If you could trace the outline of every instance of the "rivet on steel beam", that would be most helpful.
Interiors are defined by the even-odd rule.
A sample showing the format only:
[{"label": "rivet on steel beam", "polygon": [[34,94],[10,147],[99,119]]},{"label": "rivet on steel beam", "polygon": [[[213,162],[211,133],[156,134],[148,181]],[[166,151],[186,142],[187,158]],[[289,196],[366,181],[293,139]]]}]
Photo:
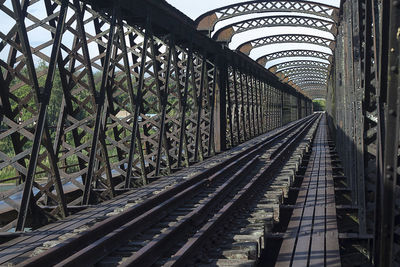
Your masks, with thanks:
[{"label": "rivet on steel beam", "polygon": [[396,66],[391,66],[390,69],[391,71],[397,73],[398,71],[398,67]]},{"label": "rivet on steel beam", "polygon": [[396,113],[394,109],[390,109],[389,111],[389,115],[396,116]]},{"label": "rivet on steel beam", "polygon": [[393,2],[393,6],[399,8],[400,6],[400,1],[396,0],[394,1]]},{"label": "rivet on steel beam", "polygon": [[387,165],[386,168],[386,170],[391,171],[393,170],[393,167],[389,165]]}]

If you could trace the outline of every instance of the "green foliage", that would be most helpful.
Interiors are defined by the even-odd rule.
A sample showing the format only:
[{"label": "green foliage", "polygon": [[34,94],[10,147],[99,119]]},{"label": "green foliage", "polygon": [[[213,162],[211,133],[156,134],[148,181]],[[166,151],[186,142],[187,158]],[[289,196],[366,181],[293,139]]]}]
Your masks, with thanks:
[{"label": "green foliage", "polygon": [[[31,85],[27,83],[29,75],[27,69],[23,68],[17,76],[11,81],[10,88],[10,92],[13,96],[10,99],[11,110],[15,113],[13,119],[16,123],[25,122],[32,119],[34,113],[38,112],[38,104],[34,96],[35,94]],[[52,141],[54,140],[63,100],[63,88],[59,70],[57,69],[54,76],[49,103],[47,107],[47,113],[46,118]],[[87,82],[87,75],[82,75],[78,85],[70,89],[75,118],[79,120],[91,116],[95,108],[91,96],[91,91],[81,85]],[[152,76],[145,79],[145,91],[143,96],[144,102],[141,112],[147,114],[156,114],[160,112],[161,108],[158,97],[156,94],[156,85]],[[12,159],[15,155],[13,141],[10,134],[0,139],[0,151]],[[111,96],[121,109],[132,110],[127,91],[121,90],[117,93]],[[75,172],[79,170],[77,155],[72,155],[59,162],[59,167],[68,166],[64,171],[67,173]],[[41,62],[36,65],[36,71],[39,87],[44,88],[48,72],[48,66],[46,62]],[[166,112],[170,116],[177,116],[179,112],[176,105],[179,100],[176,95],[169,93],[168,98],[168,107]],[[0,181],[10,178],[18,176],[18,171],[11,165],[0,168]],[[128,88],[127,80],[124,76],[124,72],[115,72],[114,86],[119,86],[124,88]],[[89,133],[85,133],[83,129],[79,128],[76,130],[82,144],[89,142],[93,136]],[[107,141],[108,153],[112,162],[117,162],[117,148]],[[149,126],[140,127],[141,134],[152,135],[156,134],[157,129]],[[28,141],[24,140],[22,135],[13,137],[15,142],[21,141],[25,142],[22,150],[28,150],[32,145],[32,141]],[[93,73],[96,90],[100,90],[102,75],[101,71]],[[72,146],[76,145],[71,131],[70,131],[65,133],[63,141]],[[36,172],[43,172],[43,176],[50,165],[47,158],[41,162],[43,166],[38,166]],[[106,136],[113,138],[114,130],[118,132],[123,131],[122,126],[117,126],[117,129],[109,128],[106,132]],[[137,94],[137,79],[132,75],[133,93]],[[5,123],[0,122],[0,134],[10,129]],[[32,132],[35,126],[33,122],[29,125],[25,125],[24,128]],[[171,92],[176,90],[174,81],[170,81],[169,86]],[[193,101],[189,96],[188,101],[188,105],[194,105]],[[24,157],[26,167],[29,162],[29,157]],[[84,149],[80,152],[88,156],[88,150]],[[44,148],[42,145],[40,154],[45,153]],[[78,103],[80,102],[84,103],[81,107]],[[36,177],[41,177],[41,175],[36,174]]]},{"label": "green foliage", "polygon": [[325,111],[326,103],[326,101],[324,100],[313,100],[313,110],[316,111]]}]

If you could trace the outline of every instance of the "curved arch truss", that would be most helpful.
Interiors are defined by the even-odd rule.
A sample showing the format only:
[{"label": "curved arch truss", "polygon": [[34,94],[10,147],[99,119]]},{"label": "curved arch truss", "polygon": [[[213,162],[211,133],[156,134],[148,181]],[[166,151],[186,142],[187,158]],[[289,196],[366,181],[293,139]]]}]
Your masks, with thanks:
[{"label": "curved arch truss", "polygon": [[[266,67],[282,81],[294,87],[305,91],[313,97],[325,97],[329,74],[335,46],[339,15],[339,8],[328,4],[317,3],[304,0],[262,0],[258,1],[245,1],[214,9],[196,18],[197,30],[206,31],[217,41],[228,44],[238,46],[235,50],[255,59],[261,65]],[[295,28],[299,27],[308,28],[302,32],[289,30],[288,27]],[[273,27],[282,27],[282,33],[279,28],[270,30]],[[230,44],[234,35],[234,43]],[[255,37],[253,33],[261,35]],[[219,24],[222,20],[227,22]],[[271,47],[276,44],[280,46]],[[239,34],[246,32],[248,34]]]},{"label": "curved arch truss", "polygon": [[284,16],[270,16],[258,18],[250,19],[231,24],[226,26],[222,28],[216,32],[213,38],[218,41],[225,42],[229,43],[232,39],[233,35],[251,30],[256,29],[267,27],[287,26],[288,27],[305,27],[309,28],[323,31],[331,33],[334,35],[336,34],[336,24],[333,22],[328,20],[301,16],[286,15]]},{"label": "curved arch truss", "polygon": [[338,9],[335,7],[318,3],[303,1],[295,1],[249,1],[235,4],[212,10],[202,15],[196,19],[198,30],[212,31],[218,22],[238,16],[257,13],[272,12],[292,12],[315,15],[338,21]]},{"label": "curved arch truss", "polygon": [[299,86],[302,87],[302,85],[311,84],[317,85],[315,84],[322,85],[327,85],[327,83],[326,79],[320,79],[314,78],[312,79],[304,79],[292,80],[292,82],[293,82]]},{"label": "curved arch truss", "polygon": [[301,60],[297,61],[291,61],[280,63],[279,63],[268,69],[273,72],[278,72],[283,70],[286,69],[294,67],[317,67],[329,69],[329,64],[324,62],[312,60]]},{"label": "curved arch truss", "polygon": [[329,48],[333,50],[335,44],[334,40],[329,39],[321,37],[309,35],[295,34],[282,34],[276,35],[268,36],[252,40],[242,44],[236,49],[245,54],[249,55],[252,49],[261,47],[272,44],[289,43],[304,43],[318,45]]},{"label": "curved arch truss", "polygon": [[268,54],[257,59],[257,62],[265,66],[266,63],[273,60],[286,57],[312,57],[330,61],[331,63],[332,57],[332,55],[323,52],[308,50],[287,50],[285,51],[281,51],[269,54]]},{"label": "curved arch truss", "polygon": [[288,68],[281,71],[276,74],[282,73],[286,76],[294,75],[297,74],[301,73],[302,74],[308,74],[315,73],[328,74],[328,69],[324,68],[312,67],[295,67],[291,68]]},{"label": "curved arch truss", "polygon": [[300,74],[288,76],[289,80],[304,79],[314,78],[318,79],[322,79],[327,80],[328,76],[325,74],[319,74],[313,73],[309,74],[305,73],[298,73]]}]

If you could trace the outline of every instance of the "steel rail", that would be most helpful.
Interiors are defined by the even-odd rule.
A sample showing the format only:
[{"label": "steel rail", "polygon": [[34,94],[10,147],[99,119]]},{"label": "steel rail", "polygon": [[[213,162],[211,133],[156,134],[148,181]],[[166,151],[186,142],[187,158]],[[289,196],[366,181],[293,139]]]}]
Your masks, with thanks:
[{"label": "steel rail", "polygon": [[[315,121],[318,121],[319,115],[299,129],[296,133],[294,137],[286,141],[281,147],[280,151],[270,157],[275,159],[268,162],[261,172],[257,173],[246,186],[243,187],[238,194],[221,209],[215,213],[215,216],[206,224],[202,228],[198,230],[196,234],[186,242],[178,252],[174,255],[171,258],[164,266],[182,266],[196,254],[196,252],[204,241],[212,235],[224,219],[231,214],[233,210],[239,208],[237,207],[257,195],[257,186],[267,178],[269,178],[268,174],[274,169],[277,168],[279,163],[282,163],[287,155],[291,152],[293,148],[312,126]],[[132,262],[125,261],[121,266],[133,266]]]},{"label": "steel rail", "polygon": [[[170,227],[157,238],[149,243],[124,262],[125,263],[132,266],[149,266],[162,256],[163,252],[173,245],[178,237],[200,222],[206,220],[206,214],[224,198],[230,188],[233,188],[238,181],[243,175],[250,172],[249,168],[255,163],[259,156],[257,155],[215,191],[211,196],[206,198],[204,202],[191,212],[185,216],[175,225]],[[167,204],[155,208],[153,212],[146,214],[141,221],[129,222],[123,230],[119,229],[92,244],[56,265],[57,266],[72,266],[76,264],[90,265],[98,262],[101,257],[126,243],[130,238],[143,233],[144,228],[148,228],[152,225],[159,221],[169,213],[164,211],[174,208]],[[212,182],[221,178],[235,166],[229,166],[220,171],[214,176],[191,187],[185,196],[179,194],[173,199],[177,202],[182,203],[187,199],[193,198],[195,193],[212,186]],[[297,132],[305,126],[302,126],[294,131]],[[285,146],[287,142],[284,142],[281,146]],[[247,161],[248,157],[242,158]],[[235,161],[235,165],[239,164]]]},{"label": "steel rail", "polygon": [[[207,181],[213,177],[217,177],[221,176],[224,170],[228,170],[240,162],[246,162],[259,151],[264,148],[282,138],[285,134],[289,133],[303,123],[311,118],[307,117],[286,128],[280,130],[271,136],[265,139],[262,144],[257,144],[218,164],[186,181],[168,189],[127,210],[116,216],[107,219],[95,225],[89,230],[76,237],[72,238],[66,242],[50,249],[42,254],[33,257],[22,263],[25,266],[50,265],[55,265],[66,258],[103,238],[114,231],[122,232],[122,228],[125,224],[125,229],[130,229],[125,223],[130,221],[136,227],[145,221],[150,214],[156,216],[165,211],[161,208],[170,207],[180,202],[176,199],[178,195],[182,197],[189,195],[197,190],[196,186],[205,185]],[[104,250],[97,250],[100,254],[104,256]]]},{"label": "steel rail", "polygon": [[[183,235],[184,229],[183,223],[170,228],[157,240],[155,240],[125,260],[120,266],[150,266],[156,262],[163,254],[165,250],[172,246],[177,238],[175,235],[178,234]],[[281,144],[279,144],[277,149],[273,150],[269,158],[271,159],[271,165],[275,166],[275,162],[279,162],[283,158],[278,156],[288,150],[291,144],[293,144],[293,140],[297,140],[300,134],[309,128],[315,120],[314,118],[297,129]],[[193,214],[188,214],[187,219],[184,223],[193,225],[195,227],[202,224],[205,220],[207,223],[207,218],[201,218],[195,213]],[[204,210],[206,205],[211,205],[211,202],[218,202],[213,199],[221,196],[213,195],[202,208]],[[245,188],[252,183],[253,179],[247,182],[244,178],[244,184],[238,187],[241,188]],[[252,165],[254,161],[258,160],[260,155],[258,155],[250,162],[246,166]],[[221,212],[217,212],[215,216],[219,214],[222,216]],[[248,179],[252,178],[247,172]],[[230,180],[234,180],[233,176]],[[199,233],[202,233],[200,229]]]}]

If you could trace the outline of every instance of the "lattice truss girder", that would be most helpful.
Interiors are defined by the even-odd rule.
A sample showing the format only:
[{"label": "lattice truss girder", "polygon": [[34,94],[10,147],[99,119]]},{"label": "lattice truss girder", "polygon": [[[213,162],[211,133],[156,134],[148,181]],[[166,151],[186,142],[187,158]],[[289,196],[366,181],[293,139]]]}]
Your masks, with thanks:
[{"label": "lattice truss girder", "polygon": [[327,80],[326,79],[316,78],[309,78],[305,77],[307,78],[301,78],[292,80],[294,83],[300,86],[306,84],[320,84],[325,85],[327,84]]},{"label": "lattice truss girder", "polygon": [[287,76],[291,75],[300,74],[315,74],[313,73],[320,74],[324,74],[328,75],[328,70],[324,68],[312,67],[295,67],[291,68],[287,68],[277,73],[277,74],[282,73]]},{"label": "lattice truss girder", "polygon": [[281,58],[290,57],[308,57],[319,58],[319,59],[331,61],[332,59],[332,55],[327,53],[317,51],[309,50],[287,50],[285,51],[281,51],[268,54],[257,59],[258,62],[262,62],[263,60],[270,61]]},{"label": "lattice truss girder", "polygon": [[268,85],[266,82],[251,76],[235,68],[231,67],[228,70],[228,78],[227,80],[229,89],[226,96],[227,110],[227,134],[226,132],[228,147],[232,147],[245,140],[253,138],[261,133],[278,127],[281,123],[279,104],[281,92],[273,87]]},{"label": "lattice truss girder", "polygon": [[[0,58],[0,145],[7,144],[0,149],[0,170],[8,170],[15,176],[9,179],[16,182],[17,188],[2,194],[0,198],[8,208],[18,213],[18,218],[1,229],[6,230],[16,226],[17,230],[24,230],[27,216],[31,218],[30,226],[35,227],[45,221],[67,216],[69,206],[92,204],[112,198],[123,189],[137,186],[213,155],[216,150],[218,136],[229,148],[282,125],[282,98],[284,94],[305,100],[309,100],[283,84],[268,80],[267,75],[246,69],[252,67],[259,71],[258,67],[238,57],[241,68],[220,63],[216,65],[214,57],[194,49],[190,39],[185,41],[186,46],[175,44],[173,32],[161,41],[152,34],[153,26],[150,18],[138,26],[129,25],[119,17],[117,8],[100,13],[78,0],[57,0],[25,1],[11,0],[12,6],[0,1],[0,17],[15,21],[15,25],[6,32],[0,32],[0,52],[7,55],[6,59]],[[222,115],[218,100],[224,103],[226,118],[214,123],[214,118]],[[217,98],[216,90],[225,90],[226,101]],[[14,197],[17,191],[23,191],[22,201]],[[308,109],[295,114],[309,114],[311,105],[308,101]],[[46,15],[38,15],[33,10],[46,10]],[[32,40],[39,35],[44,38],[38,42]],[[215,125],[223,129],[215,134]],[[66,197],[65,189],[73,193]]]},{"label": "lattice truss girder", "polygon": [[309,74],[305,73],[300,73],[296,75],[294,75],[286,76],[290,79],[288,80],[296,80],[311,79],[315,78],[323,80],[327,80],[328,76],[325,74],[319,74],[313,73]]},{"label": "lattice truss girder", "polygon": [[212,31],[217,23],[224,20],[238,16],[257,13],[272,12],[292,12],[315,15],[337,21],[338,17],[338,9],[327,5],[303,1],[249,1],[247,2],[239,3],[231,5],[210,11],[204,14],[197,19],[196,20],[198,26],[198,30]]},{"label": "lattice truss girder", "polygon": [[[46,213],[48,218],[67,215],[67,205],[86,204],[114,197],[116,190],[147,182],[148,178],[170,173],[172,168],[186,165],[212,153],[210,127],[214,79],[214,64],[202,56],[168,42],[164,43],[152,37],[150,25],[146,30],[135,28],[112,16],[95,12],[89,6],[76,1],[24,1],[23,7],[15,0],[12,7],[0,3],[0,16],[8,16],[17,23],[7,32],[1,32],[1,52],[8,55],[6,60],[0,58],[1,105],[2,109],[0,141],[8,146],[0,151],[0,169],[9,169],[17,178],[17,188],[1,195],[1,199],[12,209],[20,211],[18,219],[2,229],[6,230],[14,226],[21,229],[28,214],[28,198],[24,196],[21,202],[14,200],[14,193],[25,188],[32,192],[33,205],[56,207]],[[82,195],[65,199],[62,185],[68,185],[81,190]],[[39,44],[29,41],[39,30],[48,32],[48,39]],[[41,18],[32,11],[38,8],[46,10],[48,16]],[[48,50],[54,51],[50,57]]]},{"label": "lattice truss girder", "polygon": [[[282,34],[270,36],[262,36],[256,39],[244,42],[236,49],[249,56],[253,49],[262,47],[271,44],[297,43],[318,45],[322,48],[329,48],[332,52],[335,44],[334,37],[337,33],[338,8],[322,4],[298,1],[248,1],[250,2],[239,3],[212,10],[199,17],[196,21],[199,30],[207,30],[210,34],[214,31],[214,27],[218,22],[236,17],[259,13],[267,14],[267,12],[282,12],[282,15],[264,16],[255,16],[253,18],[235,22],[227,25],[218,30],[213,36],[218,41],[230,43],[235,34],[266,27],[287,26],[296,27],[300,26],[331,33],[333,38],[329,39],[318,36],[297,34]],[[311,66],[329,69],[329,65],[332,60],[332,54],[320,51],[298,50],[288,50],[286,51],[280,51],[268,54],[258,59],[258,63],[265,66],[269,62],[273,60],[294,57],[308,57],[315,58],[315,62],[309,61],[303,61],[305,66]],[[289,80],[295,82],[301,77],[284,74],[284,77],[278,76],[285,81]],[[285,68],[285,63],[279,62],[272,70],[278,72]],[[316,82],[321,83],[323,74],[318,73],[318,75],[310,78],[317,78]],[[318,60],[324,61],[328,64],[319,63]]]},{"label": "lattice truss girder", "polygon": [[213,37],[215,40],[223,42],[230,42],[233,35],[255,29],[263,28],[268,27],[278,27],[287,26],[291,27],[295,26],[300,27],[298,26],[324,31],[336,35],[336,28],[335,23],[328,20],[313,18],[299,16],[289,15],[281,16],[273,16],[250,19],[230,24],[222,28],[215,33]]},{"label": "lattice truss girder", "polygon": [[299,43],[312,44],[320,46],[329,48],[333,50],[335,42],[333,40],[321,37],[309,35],[295,34],[282,34],[276,35],[268,36],[252,40],[244,43],[240,45],[237,49],[238,50],[247,55],[250,55],[250,53],[253,49],[273,44],[288,43]]}]

